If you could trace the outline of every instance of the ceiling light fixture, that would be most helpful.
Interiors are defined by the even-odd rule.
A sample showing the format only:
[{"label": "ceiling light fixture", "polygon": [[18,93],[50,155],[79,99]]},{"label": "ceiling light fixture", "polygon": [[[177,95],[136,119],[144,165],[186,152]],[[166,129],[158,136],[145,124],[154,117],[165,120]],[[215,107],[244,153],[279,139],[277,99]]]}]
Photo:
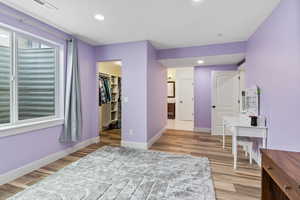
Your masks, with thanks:
[{"label": "ceiling light fixture", "polygon": [[200,64],[204,64],[204,60],[198,60],[197,63]]},{"label": "ceiling light fixture", "polygon": [[193,0],[193,2],[197,3],[201,3],[205,0]]},{"label": "ceiling light fixture", "polygon": [[103,21],[105,19],[103,15],[101,14],[96,14],[95,13],[94,18],[99,21]]},{"label": "ceiling light fixture", "polygon": [[122,62],[121,64],[121,61],[116,61],[115,64],[119,66],[121,66]]}]

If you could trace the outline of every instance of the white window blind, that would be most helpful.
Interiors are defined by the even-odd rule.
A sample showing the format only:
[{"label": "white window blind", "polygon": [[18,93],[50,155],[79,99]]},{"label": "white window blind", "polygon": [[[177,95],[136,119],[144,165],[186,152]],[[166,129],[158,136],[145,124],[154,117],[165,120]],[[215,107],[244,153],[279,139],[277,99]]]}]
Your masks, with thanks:
[{"label": "white window blind", "polygon": [[56,78],[55,74],[56,64],[56,49],[46,46],[42,46],[41,43],[35,43],[34,46],[32,41],[21,38],[18,38],[17,60],[18,98],[18,119],[21,120],[31,119],[35,118],[51,116],[55,115],[55,84]]},{"label": "white window blind", "polygon": [[11,52],[12,48],[11,47],[11,33],[0,29],[0,125],[3,124],[10,123],[10,103],[11,99],[10,96],[11,89],[10,91],[11,84],[10,86],[11,80],[10,82],[11,76],[11,59],[12,61]]}]

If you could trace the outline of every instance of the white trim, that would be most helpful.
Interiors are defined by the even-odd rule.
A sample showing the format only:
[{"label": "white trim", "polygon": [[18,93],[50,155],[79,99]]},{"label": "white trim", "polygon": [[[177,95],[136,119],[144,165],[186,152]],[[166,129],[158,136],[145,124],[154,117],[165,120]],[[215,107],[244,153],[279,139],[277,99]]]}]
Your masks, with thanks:
[{"label": "white trim", "polygon": [[147,150],[148,149],[148,145],[147,143],[139,142],[123,141],[122,139],[121,146],[126,147],[132,148],[141,149]]},{"label": "white trim", "polygon": [[95,137],[82,142],[77,144],[74,146],[64,150],[47,156],[39,160],[37,160],[28,164],[24,166],[10,171],[4,174],[0,174],[0,185],[3,184],[7,183],[27,174],[31,172],[49,164],[68,155],[81,149],[91,144],[97,143],[101,141],[99,137]]},{"label": "white trim", "polygon": [[194,132],[198,132],[211,133],[211,129],[210,128],[206,128],[196,127],[194,128]]},{"label": "white trim", "polygon": [[159,132],[148,141],[147,146],[149,148],[160,138],[165,131],[166,129],[166,127],[163,127]]},{"label": "white trim", "polygon": [[150,148],[162,135],[165,132],[166,128],[165,126],[164,128],[163,128],[154,136],[146,143],[147,142],[139,142],[123,141],[122,139],[121,144],[121,146],[126,147],[139,149],[143,149],[146,150]]},{"label": "white trim", "polygon": [[64,119],[60,118],[56,119],[42,121],[27,123],[25,124],[11,125],[0,127],[0,138],[14,135],[21,134],[29,132],[38,130],[52,127],[62,125],[64,124]]},{"label": "white trim", "polygon": [[238,71],[245,71],[246,70],[245,63],[244,63],[238,67]]}]

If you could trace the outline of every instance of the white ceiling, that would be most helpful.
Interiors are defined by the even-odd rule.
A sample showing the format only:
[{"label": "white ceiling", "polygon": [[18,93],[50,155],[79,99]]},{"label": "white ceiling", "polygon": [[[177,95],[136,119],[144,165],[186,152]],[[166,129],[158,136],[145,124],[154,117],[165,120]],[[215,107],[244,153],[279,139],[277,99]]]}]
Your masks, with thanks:
[{"label": "white ceiling", "polygon": [[[92,44],[106,44],[135,41],[144,40],[150,40],[158,48],[170,48],[203,45],[247,40],[256,29],[266,18],[281,0],[205,0],[197,4],[190,0],[81,0],[46,0],[59,9],[53,10],[45,8],[37,4],[32,0],[0,0],[0,1],[12,6],[47,23],[51,24]],[[101,22],[96,21],[93,17],[95,13],[100,13],[105,16],[105,20]]]},{"label": "white ceiling", "polygon": [[[185,67],[203,66],[216,65],[217,65],[237,64],[245,58],[245,54],[233,54],[231,55],[221,55],[217,56],[199,57],[186,58],[176,59],[170,59],[160,60],[159,62],[166,67],[172,68]],[[199,60],[203,60],[204,62],[205,63],[200,65],[196,62]]]}]

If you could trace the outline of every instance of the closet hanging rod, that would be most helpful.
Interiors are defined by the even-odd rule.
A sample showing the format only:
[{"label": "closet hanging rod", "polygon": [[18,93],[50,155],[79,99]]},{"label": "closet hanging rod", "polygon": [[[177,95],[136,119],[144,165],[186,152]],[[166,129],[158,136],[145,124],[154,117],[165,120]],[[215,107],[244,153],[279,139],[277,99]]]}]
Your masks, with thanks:
[{"label": "closet hanging rod", "polygon": [[[30,16],[22,15],[16,13],[12,13],[8,11],[6,11],[2,9],[0,12],[0,14],[5,16],[9,18],[12,18],[17,21],[26,25],[28,25],[34,28],[56,37],[61,39],[64,40],[68,40],[72,37],[70,36],[72,35],[64,34],[62,30],[57,29],[58,31],[56,32],[51,30],[51,29],[44,26],[42,21],[30,19]],[[61,30],[61,33],[58,32],[60,32]]]}]

